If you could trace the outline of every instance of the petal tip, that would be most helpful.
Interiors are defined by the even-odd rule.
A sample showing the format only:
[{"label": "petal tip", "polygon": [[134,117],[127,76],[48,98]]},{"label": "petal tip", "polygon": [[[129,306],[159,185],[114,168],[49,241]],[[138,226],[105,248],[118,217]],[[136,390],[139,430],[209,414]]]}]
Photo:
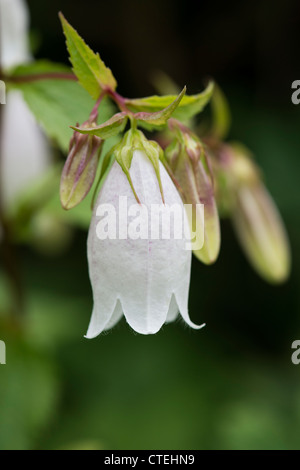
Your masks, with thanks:
[{"label": "petal tip", "polygon": [[194,323],[190,320],[191,321],[187,322],[186,318],[185,321],[188,325],[189,326],[194,329],[197,330],[199,330],[206,326],[206,323],[204,323],[200,325],[198,325]]},{"label": "petal tip", "polygon": [[98,336],[100,334],[98,333],[89,333],[89,330],[85,336],[84,334],[84,338],[87,339],[92,339]]}]

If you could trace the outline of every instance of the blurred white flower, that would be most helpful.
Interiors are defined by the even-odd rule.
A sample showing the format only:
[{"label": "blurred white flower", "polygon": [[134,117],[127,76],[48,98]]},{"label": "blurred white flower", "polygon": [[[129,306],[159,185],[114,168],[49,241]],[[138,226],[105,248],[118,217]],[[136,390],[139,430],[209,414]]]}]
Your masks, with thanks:
[{"label": "blurred white flower", "polygon": [[[0,175],[3,201],[4,207],[9,206],[23,189],[46,171],[50,163],[50,149],[44,136],[22,96],[21,92],[13,90],[8,92],[6,99],[6,105],[1,105],[2,116],[0,149],[1,155],[1,170]],[[0,46],[1,68],[5,71],[17,65],[31,60],[28,44],[28,10],[24,0],[0,0]]]},{"label": "blurred white flower", "polygon": [[[202,328],[190,320],[188,312],[188,296],[190,279],[191,251],[185,249],[185,239],[119,239],[98,239],[96,229],[98,221],[97,210],[100,204],[110,204],[115,208],[117,220],[124,215],[119,213],[119,197],[126,197],[128,206],[137,203],[128,179],[119,164],[115,162],[106,178],[95,205],[88,237],[88,256],[90,277],[93,290],[94,306],[91,320],[86,337],[92,338],[115,325],[124,313],[126,320],[135,331],[142,334],[152,334],[158,332],[164,323],[175,320],[179,312],[188,325],[194,328]],[[129,171],[133,185],[141,203],[150,209],[152,204],[162,204],[162,197],[154,167],[143,152],[135,149]],[[159,164],[165,203],[169,205],[177,204],[183,206],[181,199],[174,185],[162,164]]]},{"label": "blurred white flower", "polygon": [[12,203],[17,196],[32,182],[44,173],[48,169],[50,161],[50,151],[45,138],[37,124],[33,116],[23,99],[21,92],[15,90],[8,93],[7,103],[2,109],[1,167],[1,182],[3,194],[3,202],[5,207]]}]

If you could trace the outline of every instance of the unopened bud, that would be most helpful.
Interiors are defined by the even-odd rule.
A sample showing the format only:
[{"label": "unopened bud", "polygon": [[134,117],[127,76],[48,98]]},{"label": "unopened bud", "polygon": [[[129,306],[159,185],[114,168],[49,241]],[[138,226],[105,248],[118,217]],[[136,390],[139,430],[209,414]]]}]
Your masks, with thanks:
[{"label": "unopened bud", "polygon": [[176,138],[165,151],[166,159],[172,173],[179,186],[183,201],[187,204],[192,204],[192,220],[190,220],[190,225],[194,228],[198,210],[204,206],[204,225],[202,228],[204,236],[204,243],[201,249],[195,250],[194,253],[199,260],[206,264],[211,264],[216,260],[220,249],[220,228],[218,212],[214,194],[213,179],[210,164],[204,151],[203,145],[199,140],[189,129],[173,120],[171,120],[171,130],[175,130]]},{"label": "unopened bud", "polygon": [[225,146],[228,157],[226,164],[232,203],[231,216],[238,238],[250,262],[260,275],[268,281],[275,283],[282,282],[288,277],[290,269],[290,251],[288,239],[282,219],[274,202],[262,181],[259,170],[252,160],[250,152],[240,145]]}]

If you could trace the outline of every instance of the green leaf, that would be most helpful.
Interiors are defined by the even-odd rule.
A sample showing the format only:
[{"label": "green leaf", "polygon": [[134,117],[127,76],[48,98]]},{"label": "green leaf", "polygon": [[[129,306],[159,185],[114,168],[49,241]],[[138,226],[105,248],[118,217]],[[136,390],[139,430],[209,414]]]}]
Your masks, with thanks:
[{"label": "green leaf", "polygon": [[90,128],[85,128],[75,127],[71,126],[74,130],[83,134],[95,135],[103,139],[107,139],[114,136],[123,131],[126,125],[128,117],[125,112],[121,112],[114,115],[108,120],[99,126],[95,126]]},{"label": "green leaf", "polygon": [[96,55],[79,35],[75,29],[71,26],[61,13],[59,15],[66,38],[66,43],[70,56],[70,60],[73,66],[73,70],[80,83],[90,94],[94,100],[98,99],[103,89],[108,87],[113,90],[115,90],[117,83],[110,69],[105,66],[98,53]]},{"label": "green leaf", "polygon": [[[86,91],[81,87],[77,81],[59,78],[54,78],[40,79],[28,81],[19,78],[22,77],[37,75],[42,73],[47,74],[71,73],[70,68],[53,63],[43,61],[19,67],[13,73],[12,80],[8,86],[21,90],[25,100],[38,121],[44,129],[45,133],[57,143],[63,151],[67,152],[73,132],[70,126],[86,121],[94,105],[94,101]],[[101,103],[99,109],[99,120],[104,121],[111,116],[113,109],[108,99],[104,98]]]},{"label": "green leaf", "polygon": [[159,128],[167,123],[168,119],[171,117],[181,101],[186,91],[186,87],[184,87],[180,94],[166,107],[158,111],[152,112],[145,112],[143,111],[135,114],[134,117],[138,122],[138,124],[151,130],[153,128]]},{"label": "green leaf", "polygon": [[[186,95],[181,99],[180,103],[174,112],[173,117],[174,117],[180,120],[186,120],[198,114],[206,105],[209,101],[211,99],[214,87],[214,83],[210,82],[204,91],[195,95]],[[133,112],[157,112],[168,106],[176,99],[176,95],[160,96],[154,96],[138,99],[127,99],[125,102],[126,106]]]}]

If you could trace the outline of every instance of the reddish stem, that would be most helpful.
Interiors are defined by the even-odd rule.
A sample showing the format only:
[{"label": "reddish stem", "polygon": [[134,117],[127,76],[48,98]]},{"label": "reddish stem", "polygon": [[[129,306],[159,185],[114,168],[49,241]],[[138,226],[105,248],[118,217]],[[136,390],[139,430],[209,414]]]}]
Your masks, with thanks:
[{"label": "reddish stem", "polygon": [[109,89],[106,89],[107,94],[112,98],[119,107],[121,111],[131,114],[130,110],[128,109],[126,105],[126,101],[124,97],[123,97],[115,91],[111,90],[113,89],[107,88]]},{"label": "reddish stem", "polygon": [[98,109],[100,104],[102,100],[108,93],[108,91],[107,90],[103,90],[100,95],[93,108],[90,114],[89,121],[90,122],[97,122],[98,116]]}]

